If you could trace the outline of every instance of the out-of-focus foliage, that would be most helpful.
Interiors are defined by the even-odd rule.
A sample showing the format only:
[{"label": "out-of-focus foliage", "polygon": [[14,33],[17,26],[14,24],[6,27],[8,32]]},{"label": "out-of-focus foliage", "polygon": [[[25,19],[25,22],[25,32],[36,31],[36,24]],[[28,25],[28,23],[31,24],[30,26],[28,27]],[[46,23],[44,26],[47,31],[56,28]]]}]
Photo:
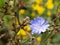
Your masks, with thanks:
[{"label": "out-of-focus foliage", "polygon": [[5,0],[0,0],[0,6],[1,8],[4,4]]},{"label": "out-of-focus foliage", "polygon": [[[0,0],[0,45],[60,45],[60,34],[59,36],[60,32],[60,0]],[[50,26],[46,29],[48,30],[44,29],[48,24]],[[42,19],[40,18],[38,17],[42,17]],[[33,35],[32,33],[33,31]]]}]

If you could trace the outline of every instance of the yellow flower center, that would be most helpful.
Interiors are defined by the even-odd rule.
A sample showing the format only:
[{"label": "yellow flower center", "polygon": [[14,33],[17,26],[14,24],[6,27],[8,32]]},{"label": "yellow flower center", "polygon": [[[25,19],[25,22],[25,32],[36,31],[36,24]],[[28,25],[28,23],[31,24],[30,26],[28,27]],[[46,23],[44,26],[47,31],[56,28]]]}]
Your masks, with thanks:
[{"label": "yellow flower center", "polygon": [[41,0],[36,0],[35,2],[38,4],[39,4],[43,1]]},{"label": "yellow flower center", "polygon": [[37,37],[36,39],[37,41],[41,41],[41,37]]},{"label": "yellow flower center", "polygon": [[25,30],[30,31],[30,26],[28,25],[24,27]]},{"label": "yellow flower center", "polygon": [[51,14],[50,10],[49,12],[48,10],[47,15],[50,16]]},{"label": "yellow flower center", "polygon": [[33,11],[31,15],[32,15],[33,18],[35,15],[35,13]]},{"label": "yellow flower center", "polygon": [[54,8],[54,4],[53,4],[52,0],[48,0],[45,6],[49,9],[53,9]]},{"label": "yellow flower center", "polygon": [[23,29],[20,29],[17,34],[18,36],[21,35],[23,36],[27,34]]},{"label": "yellow flower center", "polygon": [[45,10],[45,8],[41,6],[40,6],[37,4],[33,4],[32,7],[34,11],[35,9],[38,13],[39,14],[43,14]]},{"label": "yellow flower center", "polygon": [[24,8],[23,10],[22,8],[19,12],[20,14],[24,14],[25,12]]}]

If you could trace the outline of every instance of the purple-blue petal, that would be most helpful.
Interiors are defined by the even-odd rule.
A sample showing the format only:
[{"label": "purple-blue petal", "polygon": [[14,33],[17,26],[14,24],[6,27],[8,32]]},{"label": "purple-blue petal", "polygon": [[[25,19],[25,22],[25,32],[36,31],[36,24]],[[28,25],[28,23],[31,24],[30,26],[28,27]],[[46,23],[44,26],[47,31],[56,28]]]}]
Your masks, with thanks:
[{"label": "purple-blue petal", "polygon": [[32,31],[32,34],[36,33],[40,34],[41,32],[45,32],[46,30],[46,28],[47,30],[49,26],[48,21],[44,20],[44,18],[40,17],[36,17],[38,18],[34,18],[34,20],[31,20],[30,25],[31,23],[30,27]]}]

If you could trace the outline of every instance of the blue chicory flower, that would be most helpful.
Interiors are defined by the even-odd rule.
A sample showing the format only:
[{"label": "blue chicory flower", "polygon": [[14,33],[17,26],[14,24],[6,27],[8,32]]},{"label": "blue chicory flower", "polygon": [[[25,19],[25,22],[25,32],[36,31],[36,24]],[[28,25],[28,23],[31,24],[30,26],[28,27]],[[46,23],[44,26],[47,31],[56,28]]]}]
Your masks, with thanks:
[{"label": "blue chicory flower", "polygon": [[31,20],[30,25],[31,23],[30,27],[32,31],[32,34],[36,33],[40,34],[41,32],[45,32],[46,30],[46,28],[47,30],[49,26],[48,21],[47,22],[44,18],[40,17],[36,17],[38,18],[34,18],[34,20]]}]

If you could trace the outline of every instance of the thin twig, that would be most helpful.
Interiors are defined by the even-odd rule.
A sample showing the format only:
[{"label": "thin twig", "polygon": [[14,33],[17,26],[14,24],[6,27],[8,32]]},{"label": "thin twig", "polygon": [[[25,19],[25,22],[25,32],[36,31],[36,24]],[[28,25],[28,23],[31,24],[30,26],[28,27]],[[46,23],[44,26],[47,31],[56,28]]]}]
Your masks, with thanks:
[{"label": "thin twig", "polygon": [[6,35],[6,33],[5,33],[1,35],[0,38],[0,39]]}]

